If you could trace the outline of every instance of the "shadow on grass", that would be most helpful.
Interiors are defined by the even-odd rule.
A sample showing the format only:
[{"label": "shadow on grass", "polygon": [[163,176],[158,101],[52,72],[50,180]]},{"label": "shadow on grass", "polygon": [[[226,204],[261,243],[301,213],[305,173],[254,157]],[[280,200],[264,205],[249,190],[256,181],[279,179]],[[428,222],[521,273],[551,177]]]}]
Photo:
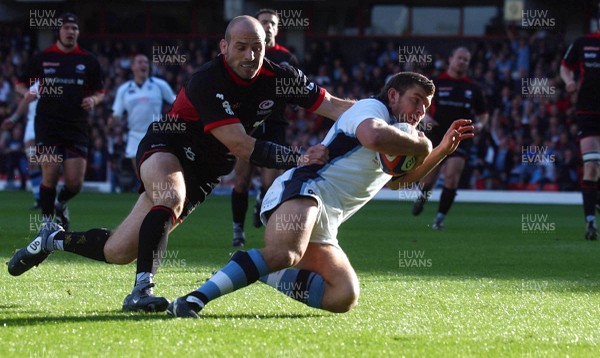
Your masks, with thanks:
[{"label": "shadow on grass", "polygon": [[[50,316],[42,316],[43,312],[35,311],[36,316],[25,318],[21,317],[15,318],[6,318],[0,319],[0,326],[12,327],[17,326],[32,326],[53,323],[99,322],[124,321],[170,321],[175,320],[164,313],[124,313],[117,311],[105,311],[98,314],[78,315]],[[324,314],[258,314],[247,313],[243,314],[201,314],[200,319],[214,319],[218,320],[223,319],[298,319],[324,317]],[[8,308],[15,308],[14,305]],[[4,309],[6,306],[0,308]]]}]

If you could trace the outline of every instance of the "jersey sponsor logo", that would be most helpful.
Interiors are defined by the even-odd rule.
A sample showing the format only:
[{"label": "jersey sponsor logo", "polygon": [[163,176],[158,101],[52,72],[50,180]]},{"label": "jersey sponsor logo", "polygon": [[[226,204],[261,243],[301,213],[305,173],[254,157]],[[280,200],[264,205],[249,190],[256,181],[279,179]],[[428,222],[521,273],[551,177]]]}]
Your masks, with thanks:
[{"label": "jersey sponsor logo", "polygon": [[266,115],[271,113],[273,111],[271,110],[258,110],[256,114],[258,116]]},{"label": "jersey sponsor logo", "polygon": [[192,151],[191,147],[183,147],[185,154],[187,159],[191,161],[195,161],[195,156],[196,154]]},{"label": "jersey sponsor logo", "polygon": [[465,97],[469,99],[472,98],[472,91],[470,90],[465,90]]},{"label": "jersey sponsor logo", "polygon": [[45,75],[55,74],[58,71],[54,68],[44,68],[43,71]]},{"label": "jersey sponsor logo", "polygon": [[309,82],[307,86],[305,87],[309,90],[313,90],[315,86],[316,85],[312,82]]},{"label": "jersey sponsor logo", "polygon": [[226,113],[230,115],[234,115],[234,113],[228,101],[224,101],[222,104],[222,106],[225,110]]},{"label": "jersey sponsor logo", "polygon": [[234,113],[230,104],[228,101],[224,101],[224,95],[221,93],[217,93],[215,97],[223,101],[222,104],[222,106],[227,114],[230,115],[234,115]]},{"label": "jersey sponsor logo", "polygon": [[273,107],[274,103],[275,103],[274,101],[269,99],[270,100],[266,100],[262,101],[259,105],[259,108],[262,110],[266,110],[272,107]]},{"label": "jersey sponsor logo", "polygon": [[594,46],[584,46],[583,50],[586,51],[600,51],[600,47]]},{"label": "jersey sponsor logo", "polygon": [[84,71],[86,67],[84,64],[78,64],[77,66],[76,64],[76,69],[79,71]]},{"label": "jersey sponsor logo", "polygon": [[58,62],[42,62],[42,66],[45,67],[56,67],[60,66],[60,63]]},{"label": "jersey sponsor logo", "polygon": [[597,57],[597,53],[589,52],[585,52],[584,54],[584,58],[587,59],[591,58],[595,58]]},{"label": "jersey sponsor logo", "polygon": [[151,148],[166,147],[166,144],[160,143],[158,144],[153,144],[150,146]]}]

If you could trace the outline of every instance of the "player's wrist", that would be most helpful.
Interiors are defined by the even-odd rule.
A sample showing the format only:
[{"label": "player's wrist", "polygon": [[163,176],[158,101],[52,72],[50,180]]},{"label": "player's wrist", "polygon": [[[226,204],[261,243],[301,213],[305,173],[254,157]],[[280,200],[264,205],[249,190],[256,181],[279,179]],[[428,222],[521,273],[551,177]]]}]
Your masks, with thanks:
[{"label": "player's wrist", "polygon": [[253,151],[250,157],[250,162],[253,164],[258,166],[276,169],[289,169],[297,166],[298,161],[300,157],[300,153],[295,152],[289,147],[281,145],[268,141],[256,140]]},{"label": "player's wrist", "polygon": [[16,123],[19,117],[16,113],[13,113],[12,115],[8,117],[8,120],[12,122],[12,123]]}]

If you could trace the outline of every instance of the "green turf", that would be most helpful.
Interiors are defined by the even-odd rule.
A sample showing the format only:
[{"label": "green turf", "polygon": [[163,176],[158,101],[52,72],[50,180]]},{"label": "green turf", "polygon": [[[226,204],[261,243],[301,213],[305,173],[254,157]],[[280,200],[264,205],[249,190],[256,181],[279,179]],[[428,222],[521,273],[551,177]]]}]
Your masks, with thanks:
[{"label": "green turf", "polygon": [[[455,204],[444,232],[435,232],[428,228],[437,205],[431,202],[420,217],[411,216],[409,202],[371,202],[340,229],[340,240],[361,279],[360,305],[347,314],[334,314],[308,308],[259,283],[212,302],[201,312],[202,320],[167,319],[164,314],[121,314],[121,302],[133,285],[135,265],[113,266],[84,259],[62,252],[54,254],[45,263],[16,279],[3,268],[0,277],[0,357],[46,356],[51,357],[78,356],[236,356],[282,357],[395,356],[561,356],[578,357],[598,355],[600,334],[600,242],[585,242],[580,206]],[[167,261],[157,277],[157,292],[172,299],[197,287],[211,272],[225,264],[230,252],[231,231],[229,197],[211,197],[171,237]],[[30,231],[30,197],[28,193],[0,192],[0,260],[7,261],[15,248],[25,246],[35,233]],[[74,230],[102,226],[114,227],[128,211],[136,198],[131,195],[108,195],[83,193],[70,204]],[[260,247],[261,229],[247,228],[250,246]],[[523,231],[524,216],[532,218],[530,231]]]}]

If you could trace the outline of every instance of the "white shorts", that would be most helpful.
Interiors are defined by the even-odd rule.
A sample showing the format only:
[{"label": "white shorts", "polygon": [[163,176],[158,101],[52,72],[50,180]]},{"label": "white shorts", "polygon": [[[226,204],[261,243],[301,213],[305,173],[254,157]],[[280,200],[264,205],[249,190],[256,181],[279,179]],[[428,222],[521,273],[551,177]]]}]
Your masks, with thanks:
[{"label": "white shorts", "polygon": [[146,132],[139,132],[129,131],[127,135],[127,142],[125,154],[126,158],[136,158],[137,151],[139,144],[144,136],[145,136]]},{"label": "white shorts", "polygon": [[338,228],[344,220],[344,216],[337,199],[333,194],[337,191],[333,188],[330,188],[328,183],[317,177],[310,171],[299,168],[289,170],[275,180],[267,192],[262,202],[261,213],[261,220],[266,227],[268,217],[271,220],[280,220],[284,226],[294,221],[293,218],[278,218],[273,216],[273,210],[277,208],[282,203],[295,197],[301,196],[314,198],[317,202],[319,211],[316,223],[311,234],[310,242],[315,243],[327,244],[340,248],[337,238]]},{"label": "white shorts", "polygon": [[35,113],[32,114],[27,116],[27,121],[24,135],[24,139],[23,140],[25,144],[29,141],[35,141],[35,128],[34,130],[35,124]]}]

